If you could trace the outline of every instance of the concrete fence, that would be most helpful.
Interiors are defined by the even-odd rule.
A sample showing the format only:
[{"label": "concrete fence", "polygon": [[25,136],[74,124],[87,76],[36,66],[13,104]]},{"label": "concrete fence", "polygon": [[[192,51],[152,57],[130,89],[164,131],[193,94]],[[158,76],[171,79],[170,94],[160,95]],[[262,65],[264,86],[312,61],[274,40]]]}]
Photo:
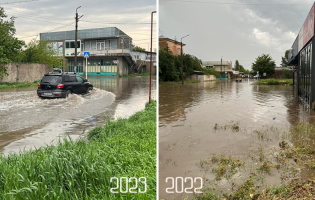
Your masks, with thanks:
[{"label": "concrete fence", "polygon": [[202,75],[192,74],[194,75],[190,75],[188,78],[188,79],[193,80],[200,80],[200,82],[209,81],[216,80],[216,76],[214,75]]},{"label": "concrete fence", "polygon": [[0,79],[0,83],[3,82],[10,82],[8,83],[17,82],[32,82],[37,81],[42,79],[43,75],[49,72],[50,71],[52,71],[52,67],[48,67],[48,66],[44,64],[34,63],[10,63],[8,64],[0,64],[2,67],[3,65],[8,68],[7,71],[9,75],[4,75],[3,79]]}]

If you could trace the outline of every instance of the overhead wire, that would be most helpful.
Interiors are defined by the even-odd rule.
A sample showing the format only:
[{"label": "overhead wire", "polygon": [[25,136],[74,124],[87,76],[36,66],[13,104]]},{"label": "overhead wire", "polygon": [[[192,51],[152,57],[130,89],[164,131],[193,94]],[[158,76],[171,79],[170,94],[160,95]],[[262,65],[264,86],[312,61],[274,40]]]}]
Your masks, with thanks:
[{"label": "overhead wire", "polygon": [[[71,25],[75,23],[76,22],[73,22],[71,23],[61,27],[59,27],[53,30],[46,32],[44,33],[47,33],[55,31],[66,27]],[[28,36],[20,38],[18,39],[21,39],[33,37],[38,36],[38,34],[36,35]]]},{"label": "overhead wire", "polygon": [[0,5],[6,5],[20,3],[25,3],[39,1],[41,0],[25,0],[25,1],[11,2],[4,3],[0,3]]}]

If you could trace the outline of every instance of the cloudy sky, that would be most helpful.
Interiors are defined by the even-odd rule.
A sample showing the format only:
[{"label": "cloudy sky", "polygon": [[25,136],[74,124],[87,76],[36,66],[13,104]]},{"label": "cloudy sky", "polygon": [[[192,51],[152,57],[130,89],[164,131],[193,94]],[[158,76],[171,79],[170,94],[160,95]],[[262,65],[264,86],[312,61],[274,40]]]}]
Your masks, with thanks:
[{"label": "cloudy sky", "polygon": [[251,65],[260,54],[270,54],[275,61],[278,67],[281,62],[281,58],[284,54],[285,50],[290,49],[306,18],[314,2],[310,0],[263,0],[265,1],[257,0],[159,0],[159,34],[163,34],[166,37],[179,40],[184,36],[189,34],[191,35],[183,39],[183,43],[185,43],[184,52],[194,55],[203,60],[208,61],[219,61],[223,55],[223,60],[228,61],[232,61],[233,67],[236,59],[247,69],[251,69]]},{"label": "cloudy sky", "polygon": [[[148,45],[150,44],[151,16],[151,12],[156,10],[156,0],[101,0],[45,0],[0,0],[0,7],[3,7],[8,17],[15,16],[16,36],[28,43],[31,39],[35,38],[39,39],[39,33],[55,31],[60,31],[75,30],[75,12],[77,7],[82,6],[78,10],[79,16],[84,15],[80,20],[78,27],[78,29],[100,28],[107,27],[117,27],[133,38],[133,43],[136,45],[148,50]],[[153,48],[156,48],[156,39],[154,39]],[[154,14],[154,23],[158,17]],[[155,32],[153,32],[153,36],[156,36]]]}]

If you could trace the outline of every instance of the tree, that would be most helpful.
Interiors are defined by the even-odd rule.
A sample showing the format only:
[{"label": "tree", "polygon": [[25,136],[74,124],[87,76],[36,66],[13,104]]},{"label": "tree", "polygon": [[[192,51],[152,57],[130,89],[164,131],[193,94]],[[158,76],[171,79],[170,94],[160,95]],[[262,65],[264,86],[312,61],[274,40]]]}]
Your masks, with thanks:
[{"label": "tree", "polygon": [[[18,54],[23,45],[25,44],[24,41],[18,40],[18,39],[14,37],[16,30],[14,26],[14,17],[11,17],[9,21],[5,21],[4,18],[8,17],[7,16],[4,11],[4,10],[1,6],[0,9],[0,63],[11,63]],[[0,79],[2,79],[4,75],[8,75],[6,66],[0,66]]]},{"label": "tree", "polygon": [[[179,81],[180,76],[181,72],[181,55],[174,56],[167,46],[164,50],[159,50],[159,77],[161,81]],[[203,71],[203,69],[201,65],[202,61],[196,57],[192,55],[188,54],[183,54],[183,71],[184,77],[186,77],[194,73],[194,71]]]},{"label": "tree", "polygon": [[145,49],[138,46],[134,46],[133,50],[138,51],[145,51]]},{"label": "tree", "polygon": [[235,61],[234,70],[236,71],[245,72],[246,71],[244,67],[241,65],[240,65],[238,60]]},{"label": "tree", "polygon": [[274,59],[273,61],[269,54],[262,54],[262,55],[257,57],[255,62],[253,63],[252,64],[252,70],[255,71],[259,71],[259,73],[266,73],[270,75],[274,74],[275,73],[275,69],[276,65]]},{"label": "tree", "polygon": [[283,67],[292,66],[292,64],[290,65],[289,66],[288,61],[287,57],[288,59],[289,50],[286,50],[285,53],[285,57],[282,57],[282,60],[280,66]]},{"label": "tree", "polygon": [[220,72],[217,71],[213,68],[205,68],[204,71],[204,75],[215,75],[216,77],[220,77]]},{"label": "tree", "polygon": [[171,52],[168,48],[166,48],[162,50],[159,50],[159,79],[162,81],[178,81],[179,79],[179,74],[176,69],[175,64],[175,57]]},{"label": "tree", "polygon": [[48,48],[49,41],[38,40],[32,39],[29,43],[24,51],[22,51],[20,56],[21,62],[35,63],[39,63],[46,64],[51,67],[61,66],[60,65],[60,63],[62,63],[62,67],[65,67],[66,63],[65,60],[66,59],[61,56],[56,56],[57,52],[53,49]]}]

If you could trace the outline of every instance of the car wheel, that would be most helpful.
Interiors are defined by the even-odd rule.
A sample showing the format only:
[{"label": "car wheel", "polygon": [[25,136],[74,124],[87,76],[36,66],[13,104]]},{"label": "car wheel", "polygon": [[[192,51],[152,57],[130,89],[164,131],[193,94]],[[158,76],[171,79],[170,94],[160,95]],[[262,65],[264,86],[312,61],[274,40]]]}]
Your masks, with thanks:
[{"label": "car wheel", "polygon": [[93,89],[93,87],[89,87],[87,90],[87,93],[90,93]]},{"label": "car wheel", "polygon": [[66,97],[66,98],[73,92],[71,90],[67,90]]}]

